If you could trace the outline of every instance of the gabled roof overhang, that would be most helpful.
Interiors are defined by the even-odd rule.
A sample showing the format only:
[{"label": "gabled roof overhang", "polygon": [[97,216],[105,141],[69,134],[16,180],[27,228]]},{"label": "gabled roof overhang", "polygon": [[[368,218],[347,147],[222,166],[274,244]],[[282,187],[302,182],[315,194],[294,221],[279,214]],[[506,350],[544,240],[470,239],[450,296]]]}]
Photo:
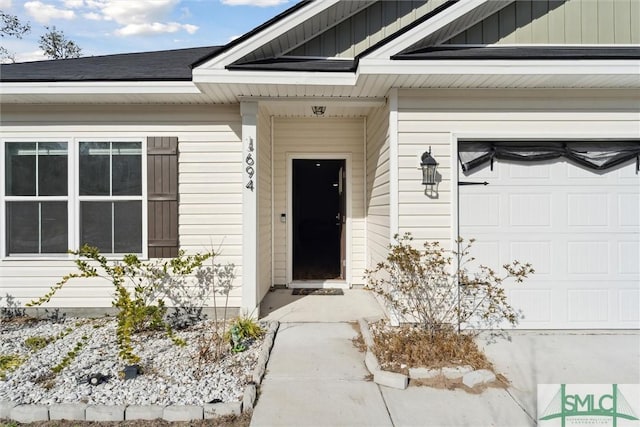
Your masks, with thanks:
[{"label": "gabled roof overhang", "polygon": [[[627,85],[630,79],[640,71],[640,63],[636,58],[637,49],[617,49],[622,54],[606,53],[601,49],[581,49],[579,54],[551,46],[524,48],[520,47],[509,49],[486,46],[480,47],[473,52],[469,50],[453,53],[451,48],[439,49],[439,44],[512,3],[512,0],[499,1],[493,0],[466,0],[457,3],[395,38],[359,58],[357,71],[358,77],[377,75],[415,76],[428,75],[437,78],[438,86],[449,87],[474,87],[486,78],[492,77],[492,85],[498,85],[499,78],[504,77],[505,87],[513,87],[515,80],[519,82],[516,87],[535,87],[541,80],[532,77],[542,77],[550,87],[562,86],[572,76],[585,83],[591,78],[601,88],[603,75],[624,77],[623,87]],[[434,47],[431,53],[411,48],[427,39]],[[528,55],[516,55],[516,51],[526,50]]]},{"label": "gabled roof overhang", "polygon": [[[337,4],[339,0],[304,1],[283,14],[195,64],[192,73],[192,81],[48,82],[31,83],[19,82],[3,83],[0,87],[3,102],[119,102],[234,103],[247,97],[328,98],[383,98],[391,87],[406,88],[640,88],[640,58],[637,46],[616,49],[619,57],[599,47],[586,47],[567,55],[560,47],[500,48],[481,46],[457,52],[449,46],[445,49],[437,45],[507,5],[512,1],[478,0],[452,1],[366,50],[358,57],[349,59],[280,57],[246,63],[238,60],[318,14]],[[424,39],[435,44],[432,50],[424,49]],[[535,51],[537,56],[522,55],[523,48]]]},{"label": "gabled roof overhang", "polygon": [[210,59],[200,62],[193,70],[193,81],[196,83],[212,83],[217,82],[220,75],[223,80],[229,73],[230,70],[226,69],[245,56],[258,49],[265,44],[293,29],[298,25],[336,4],[341,0],[321,0],[323,1],[304,2],[303,7],[298,7],[281,17],[275,22],[249,34],[249,36],[245,37],[238,43],[232,44],[231,48],[226,49],[216,55]]},{"label": "gabled roof overhang", "polygon": [[[536,49],[538,57],[501,58],[491,47],[483,47],[474,54],[463,57],[431,57],[417,55],[411,47],[426,39],[435,44],[442,43],[457,33],[473,25],[510,4],[512,0],[466,0],[449,3],[424,19],[377,44],[353,60],[352,66],[329,64],[330,59],[321,60],[315,59],[297,67],[295,61],[285,58],[248,64],[236,64],[230,61],[238,59],[268,40],[258,34],[237,52],[226,52],[226,59],[218,57],[194,70],[194,82],[205,92],[213,90],[216,84],[231,85],[235,90],[249,84],[254,89],[243,92],[245,96],[251,93],[263,94],[290,93],[286,87],[292,85],[306,87],[297,93],[312,93],[326,97],[336,92],[333,87],[343,87],[342,94],[367,95],[366,86],[371,88],[370,96],[379,96],[391,87],[443,87],[462,88],[485,87],[531,88],[538,87],[575,87],[596,88],[635,87],[640,69],[640,62],[627,52],[621,57],[604,53],[603,49],[583,49],[578,56],[555,54],[553,47]],[[290,29],[323,8],[313,2],[315,13],[307,9],[308,14],[291,16]],[[271,89],[257,90],[257,85],[268,85]],[[276,37],[288,29],[282,28],[272,36]],[[411,75],[419,77],[418,82],[410,80]]]},{"label": "gabled roof overhang", "polygon": [[355,86],[363,75],[369,74],[361,67],[362,61],[366,62],[370,59],[384,58],[388,60],[390,56],[409,46],[419,40],[454,23],[462,20],[462,25],[471,25],[508,4],[513,0],[451,0],[411,26],[408,30],[404,29],[373,46],[347,65],[331,58],[316,59],[315,65],[305,61],[304,66],[293,67],[291,58],[282,57],[267,61],[244,64],[236,62],[275,38],[291,30],[306,20],[338,3],[341,0],[323,0],[316,2],[312,2],[279,20],[277,26],[267,27],[247,38],[237,45],[198,65],[193,71],[193,82],[205,91],[213,84],[257,84],[272,85],[285,84],[323,86],[328,85]]}]

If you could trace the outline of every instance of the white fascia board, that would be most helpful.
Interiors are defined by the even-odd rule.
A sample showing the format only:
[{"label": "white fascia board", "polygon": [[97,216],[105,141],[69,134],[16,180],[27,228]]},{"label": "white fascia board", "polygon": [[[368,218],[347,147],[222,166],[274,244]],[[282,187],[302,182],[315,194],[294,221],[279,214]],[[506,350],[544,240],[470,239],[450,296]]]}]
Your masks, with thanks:
[{"label": "white fascia board", "polygon": [[334,85],[345,86],[354,85],[356,81],[356,75],[351,72],[307,72],[285,71],[253,71],[221,70],[211,70],[197,68],[193,70],[193,81],[197,84],[275,84],[302,85]]},{"label": "white fascia board", "polygon": [[13,83],[9,82],[0,84],[0,95],[11,95],[66,94],[72,95],[81,94],[81,95],[88,94],[200,94],[201,92],[193,82],[153,82],[130,81],[126,82],[19,82]]},{"label": "white fascia board", "polygon": [[640,60],[389,60],[364,58],[359,62],[358,75],[374,74],[413,75],[563,75],[640,75]]},{"label": "white fascia board", "polygon": [[425,21],[406,33],[389,42],[360,59],[371,58],[389,58],[425,38],[436,31],[450,24],[459,18],[488,2],[490,0],[465,0],[454,4]]},{"label": "white fascia board", "polygon": [[216,56],[210,60],[200,65],[194,69],[194,75],[197,70],[204,69],[222,69],[290,30],[315,15],[339,2],[341,0],[322,0],[305,6],[301,9],[264,29],[236,46]]}]

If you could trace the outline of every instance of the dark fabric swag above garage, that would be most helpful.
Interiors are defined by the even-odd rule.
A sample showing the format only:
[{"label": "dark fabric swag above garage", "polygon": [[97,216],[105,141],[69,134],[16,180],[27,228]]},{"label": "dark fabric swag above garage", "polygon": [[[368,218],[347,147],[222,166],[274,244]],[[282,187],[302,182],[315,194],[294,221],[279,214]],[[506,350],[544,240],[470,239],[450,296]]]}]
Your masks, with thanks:
[{"label": "dark fabric swag above garage", "polygon": [[464,172],[469,172],[489,162],[492,169],[494,159],[524,162],[532,162],[564,158],[590,169],[600,171],[609,169],[635,158],[636,162],[636,171],[640,170],[640,140],[617,140],[613,141],[508,141],[459,141],[458,157]]}]

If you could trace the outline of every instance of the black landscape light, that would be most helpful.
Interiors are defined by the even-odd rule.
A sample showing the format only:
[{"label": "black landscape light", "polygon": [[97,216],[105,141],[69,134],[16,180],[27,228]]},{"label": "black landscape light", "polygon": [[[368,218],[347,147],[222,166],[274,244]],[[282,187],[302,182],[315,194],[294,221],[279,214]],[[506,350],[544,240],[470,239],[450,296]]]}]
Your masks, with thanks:
[{"label": "black landscape light", "polygon": [[142,371],[139,365],[126,365],[124,369],[124,378],[125,380],[129,379],[133,379],[142,374]]},{"label": "black landscape light", "polygon": [[90,375],[89,374],[88,380],[87,380],[90,385],[95,386],[96,386],[103,383],[108,381],[109,377],[100,373],[94,373]]}]

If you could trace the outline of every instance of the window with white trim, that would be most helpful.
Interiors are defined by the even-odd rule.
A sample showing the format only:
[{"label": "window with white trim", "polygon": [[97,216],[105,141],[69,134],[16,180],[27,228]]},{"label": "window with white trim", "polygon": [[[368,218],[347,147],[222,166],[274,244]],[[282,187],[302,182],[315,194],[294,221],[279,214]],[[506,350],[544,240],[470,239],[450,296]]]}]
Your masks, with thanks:
[{"label": "window with white trim", "polygon": [[79,142],[79,205],[80,243],[95,246],[103,253],[142,253],[142,148],[140,142]]},{"label": "window with white trim", "polygon": [[36,254],[63,253],[67,251],[68,239],[68,212],[69,208],[68,187],[68,142],[7,142],[5,146],[5,190],[6,248],[7,254]]},{"label": "window with white trim", "polygon": [[5,167],[4,180],[5,252],[6,256],[23,256],[53,254],[65,254],[69,248],[78,248],[84,244],[95,246],[104,254],[143,253],[143,204],[145,180],[143,176],[143,143],[139,141],[101,141],[79,140],[74,146],[70,141],[50,142],[6,142],[4,147]]}]

